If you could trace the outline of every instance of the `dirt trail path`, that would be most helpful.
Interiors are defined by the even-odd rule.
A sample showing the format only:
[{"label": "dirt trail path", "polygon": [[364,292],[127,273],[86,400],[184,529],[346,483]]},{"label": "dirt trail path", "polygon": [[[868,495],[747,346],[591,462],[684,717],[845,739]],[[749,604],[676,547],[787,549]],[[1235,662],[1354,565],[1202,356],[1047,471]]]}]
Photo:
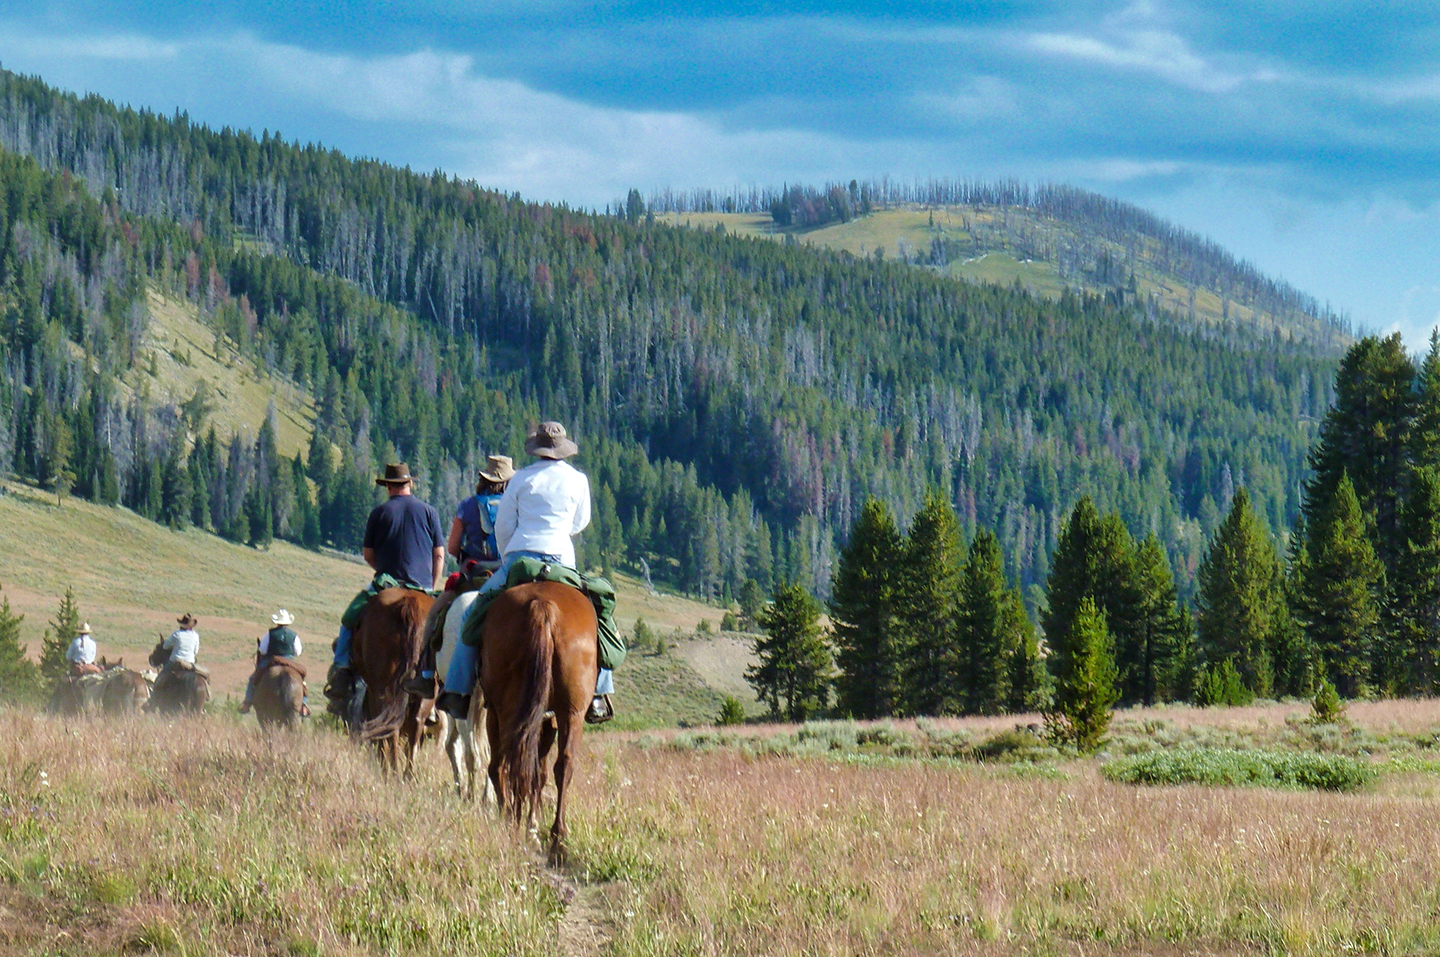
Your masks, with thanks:
[{"label": "dirt trail path", "polygon": [[555,888],[566,908],[558,927],[559,953],[565,957],[600,957],[613,936],[604,901],[608,885],[586,885],[577,883],[565,875],[563,871],[539,864],[545,879]]}]

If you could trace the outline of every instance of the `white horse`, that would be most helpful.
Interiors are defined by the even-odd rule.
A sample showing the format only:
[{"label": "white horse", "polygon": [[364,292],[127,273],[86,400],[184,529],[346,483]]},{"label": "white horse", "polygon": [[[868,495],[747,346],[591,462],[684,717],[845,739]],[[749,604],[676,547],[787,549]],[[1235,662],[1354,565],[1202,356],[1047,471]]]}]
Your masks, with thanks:
[{"label": "white horse", "polygon": [[[489,769],[490,747],[487,734],[476,735],[476,729],[484,727],[485,713],[483,696],[477,683],[473,696],[468,718],[450,720],[441,712],[441,719],[446,722],[445,749],[451,763],[456,794],[462,798],[475,800],[477,768]],[[460,594],[449,607],[443,628],[443,644],[436,656],[436,674],[442,677],[446,674],[455,649],[460,641],[463,622],[478,593],[473,591]],[[487,773],[481,772],[483,787],[479,797],[487,806],[498,806],[494,789]]]}]

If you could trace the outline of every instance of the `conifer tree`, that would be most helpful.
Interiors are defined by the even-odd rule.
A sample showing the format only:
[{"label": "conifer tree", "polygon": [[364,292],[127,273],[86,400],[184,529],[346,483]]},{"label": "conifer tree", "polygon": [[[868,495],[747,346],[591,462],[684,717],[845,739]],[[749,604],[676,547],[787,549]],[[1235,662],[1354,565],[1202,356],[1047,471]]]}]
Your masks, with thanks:
[{"label": "conifer tree", "polygon": [[[866,501],[840,554],[832,582],[829,610],[833,629],[838,671],[835,682],[838,712],[860,718],[876,718],[894,713],[899,699],[898,663],[894,611],[894,587],[900,568],[902,542],[892,514],[883,501],[873,498]],[[742,611],[746,602],[742,590]]]},{"label": "conifer tree", "polygon": [[786,716],[791,721],[803,721],[824,709],[828,701],[830,682],[833,676],[832,659],[818,624],[820,608],[807,591],[795,583],[787,583],[777,589],[769,606],[761,613],[760,622],[765,634],[755,640],[756,664],[747,669],[746,679],[755,690],[758,699],[768,702],[773,714]]},{"label": "conifer tree", "polygon": [[1274,653],[1283,633],[1285,610],[1282,569],[1267,529],[1251,507],[1248,493],[1244,488],[1237,490],[1226,518],[1220,525],[1197,572],[1197,611],[1198,649],[1204,666],[1212,667],[1231,659],[1245,686],[1255,694],[1267,696],[1273,693],[1276,664]]},{"label": "conifer tree", "polygon": [[1118,677],[1104,616],[1093,599],[1087,596],[1080,601],[1064,643],[1069,650],[1056,677],[1053,707],[1046,715],[1047,728],[1053,738],[1071,744],[1085,754],[1098,749],[1109,726],[1113,706],[1118,699],[1115,683]]},{"label": "conifer tree", "polygon": [[1372,687],[1372,635],[1379,616],[1378,599],[1384,584],[1384,572],[1366,534],[1364,516],[1348,474],[1342,473],[1340,482],[1320,513],[1321,519],[1315,526],[1307,526],[1308,539],[1296,571],[1296,616],[1319,657],[1326,677],[1343,697],[1352,698]]},{"label": "conifer tree", "polygon": [[72,588],[68,586],[54,617],[50,622],[42,638],[42,650],[39,665],[41,676],[46,682],[53,682],[63,676],[69,668],[64,656],[70,643],[78,632],[82,621]]},{"label": "conifer tree", "polygon": [[971,543],[961,576],[958,612],[958,671],[956,677],[959,711],[966,714],[992,714],[1001,712],[1006,705],[1009,655],[1006,613],[1007,590],[1002,567],[1003,559],[998,541],[992,532],[982,528]]},{"label": "conifer tree", "polygon": [[41,689],[39,668],[27,658],[26,647],[20,640],[20,628],[25,616],[14,614],[7,596],[0,596],[0,701],[12,703],[36,699]]},{"label": "conifer tree", "polygon": [[1133,669],[1140,659],[1137,609],[1139,597],[1135,582],[1134,543],[1118,514],[1102,518],[1088,495],[1077,502],[1063,528],[1052,561],[1052,569],[1046,585],[1046,609],[1041,622],[1050,652],[1048,660],[1052,675],[1057,676],[1067,668],[1068,640],[1083,600],[1090,597],[1106,617],[1107,632]]},{"label": "conifer tree", "polygon": [[1170,700],[1174,697],[1175,673],[1179,655],[1187,639],[1188,626],[1181,613],[1177,592],[1167,555],[1153,533],[1143,540],[1136,552],[1135,576],[1139,597],[1135,630],[1139,638],[1137,649],[1140,653],[1138,665],[1129,674],[1130,687],[1122,692],[1124,698],[1141,701],[1148,706],[1159,700]]},{"label": "conifer tree", "polygon": [[1373,515],[1372,543],[1387,568],[1391,568],[1399,547],[1398,514],[1406,477],[1416,408],[1413,384],[1417,373],[1398,332],[1381,340],[1369,335],[1353,345],[1344,357],[1336,374],[1336,400],[1323,421],[1318,442],[1309,456],[1314,476],[1306,484],[1302,513],[1306,527],[1314,530],[1326,526],[1325,507],[1334,500],[1342,475],[1348,476],[1362,511]]},{"label": "conifer tree", "polygon": [[1040,710],[1048,703],[1049,676],[1042,658],[1035,629],[1026,611],[1023,599],[1018,589],[1007,589],[1004,597],[1003,616],[1008,650],[1006,668],[1006,710],[1013,714]]},{"label": "conifer tree", "polygon": [[1388,578],[1389,591],[1384,613],[1386,634],[1390,642],[1379,665],[1392,676],[1398,689],[1411,694],[1433,694],[1440,689],[1440,470],[1423,465],[1412,473],[1409,492],[1401,511],[1400,526],[1404,540],[1398,554],[1394,574]]},{"label": "conifer tree", "polygon": [[954,705],[954,677],[958,662],[958,602],[963,546],[957,516],[948,501],[932,490],[912,523],[905,542],[903,568],[899,577],[896,604],[902,636],[902,710],[912,715],[941,715]]},{"label": "conifer tree", "polygon": [[1412,467],[1440,470],[1440,328],[1432,331],[1429,349],[1419,369],[1415,384],[1414,413],[1411,432],[1410,453]]}]

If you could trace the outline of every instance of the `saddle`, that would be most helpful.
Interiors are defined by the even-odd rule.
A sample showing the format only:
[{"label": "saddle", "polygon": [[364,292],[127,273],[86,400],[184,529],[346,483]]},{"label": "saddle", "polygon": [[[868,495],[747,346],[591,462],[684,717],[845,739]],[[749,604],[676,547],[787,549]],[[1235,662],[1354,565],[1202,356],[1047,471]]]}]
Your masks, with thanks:
[{"label": "saddle", "polygon": [[193,672],[209,681],[211,675],[209,669],[203,666],[193,663],[180,660],[171,660],[172,672]]},{"label": "saddle", "polygon": [[292,671],[303,683],[307,678],[307,672],[304,666],[294,658],[282,656],[264,656],[257,666],[257,670],[274,666],[284,667]]}]

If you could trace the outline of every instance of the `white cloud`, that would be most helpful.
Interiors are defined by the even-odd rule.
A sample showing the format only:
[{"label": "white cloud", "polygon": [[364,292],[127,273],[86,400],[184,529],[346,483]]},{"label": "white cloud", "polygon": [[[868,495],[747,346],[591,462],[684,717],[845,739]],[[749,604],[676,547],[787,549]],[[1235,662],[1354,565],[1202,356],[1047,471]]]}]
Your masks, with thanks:
[{"label": "white cloud", "polygon": [[1157,29],[1134,29],[1124,31],[1112,39],[1066,33],[1041,33],[1028,35],[1023,42],[1028,49],[1046,55],[1089,62],[1115,68],[1151,74],[1176,85],[1207,93],[1229,93],[1256,75],[1244,76],[1218,69],[1193,51],[1185,39],[1171,32]]}]

